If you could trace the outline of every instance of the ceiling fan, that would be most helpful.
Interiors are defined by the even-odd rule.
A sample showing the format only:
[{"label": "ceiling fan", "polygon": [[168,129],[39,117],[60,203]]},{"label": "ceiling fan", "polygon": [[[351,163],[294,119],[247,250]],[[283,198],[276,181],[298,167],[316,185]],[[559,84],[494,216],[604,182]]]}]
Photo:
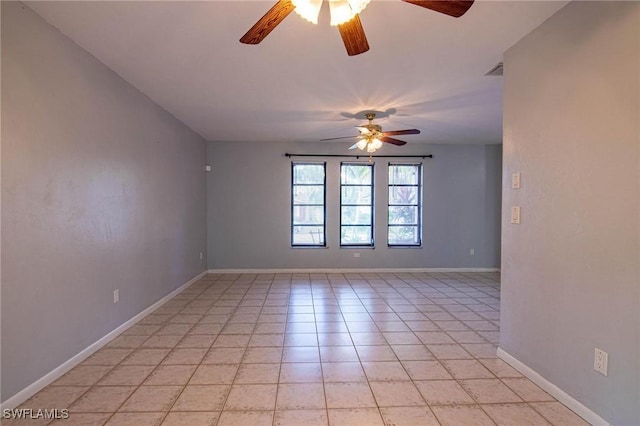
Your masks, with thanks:
[{"label": "ceiling fan", "polygon": [[406,144],[406,142],[401,140],[390,137],[391,136],[420,134],[420,130],[414,129],[399,130],[383,132],[381,126],[373,123],[375,117],[375,113],[366,113],[365,116],[369,121],[369,123],[362,126],[355,126],[360,131],[360,135],[323,139],[322,141],[336,140],[343,139],[358,138],[358,141],[348,149],[353,149],[357,148],[361,150],[365,150],[371,154],[381,147],[383,142],[389,143],[394,145],[401,146]]},{"label": "ceiling fan", "polygon": [[[337,26],[349,56],[357,55],[369,51],[369,46],[358,14],[366,7],[370,0],[329,0],[331,8],[332,21],[331,25]],[[294,10],[311,22],[317,23],[317,18],[323,0],[279,0],[239,41],[245,44],[258,44]],[[402,0],[402,1],[419,6],[454,17],[460,17],[470,8],[475,0]]]}]

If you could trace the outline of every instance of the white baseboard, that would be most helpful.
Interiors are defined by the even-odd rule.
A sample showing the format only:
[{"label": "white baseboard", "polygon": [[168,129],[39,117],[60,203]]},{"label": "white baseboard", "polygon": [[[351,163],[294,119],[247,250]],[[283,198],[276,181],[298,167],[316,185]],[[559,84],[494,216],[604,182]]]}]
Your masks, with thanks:
[{"label": "white baseboard", "polygon": [[499,268],[369,268],[325,269],[320,268],[298,269],[279,269],[275,268],[273,269],[209,269],[208,273],[248,274],[275,273],[421,273],[452,272],[499,272]]},{"label": "white baseboard", "polygon": [[205,270],[161,299],[104,336],[65,362],[0,404],[0,410],[7,409],[12,409],[18,406],[39,391],[53,382],[101,348],[141,319],[161,306],[178,294],[190,286],[202,277],[208,273]]},{"label": "white baseboard", "polygon": [[499,347],[497,350],[497,356],[513,367],[537,385],[592,425],[597,426],[611,426],[608,422],[590,409],[572,397],[529,367]]}]

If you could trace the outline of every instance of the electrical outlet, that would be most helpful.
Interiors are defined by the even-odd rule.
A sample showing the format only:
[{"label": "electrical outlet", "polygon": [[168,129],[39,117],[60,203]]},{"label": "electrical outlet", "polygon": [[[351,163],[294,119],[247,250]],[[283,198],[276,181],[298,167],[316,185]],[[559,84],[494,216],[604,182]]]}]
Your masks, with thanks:
[{"label": "electrical outlet", "polygon": [[469,256],[474,256],[475,254],[475,249],[473,248],[471,248],[469,254],[471,255]]},{"label": "electrical outlet", "polygon": [[595,347],[594,362],[594,370],[606,376],[607,376],[608,364],[608,353]]},{"label": "electrical outlet", "polygon": [[119,302],[119,289],[117,289],[113,291],[113,302],[114,304]]},{"label": "electrical outlet", "polygon": [[354,253],[353,252],[353,257],[356,258],[360,258],[360,253],[356,253],[358,252]]},{"label": "electrical outlet", "polygon": [[203,252],[200,252],[199,256],[201,261],[202,259],[203,261]]}]

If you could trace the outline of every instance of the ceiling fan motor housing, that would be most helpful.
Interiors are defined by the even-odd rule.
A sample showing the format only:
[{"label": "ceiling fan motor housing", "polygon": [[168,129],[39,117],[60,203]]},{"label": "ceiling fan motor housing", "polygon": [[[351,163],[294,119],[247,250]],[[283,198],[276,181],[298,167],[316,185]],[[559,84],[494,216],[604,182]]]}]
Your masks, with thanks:
[{"label": "ceiling fan motor housing", "polygon": [[375,117],[375,113],[366,113],[365,116],[368,119],[369,123],[360,127],[367,129],[369,133],[365,136],[373,138],[380,134],[382,131],[382,129],[380,125],[376,125],[372,123],[372,122]]}]

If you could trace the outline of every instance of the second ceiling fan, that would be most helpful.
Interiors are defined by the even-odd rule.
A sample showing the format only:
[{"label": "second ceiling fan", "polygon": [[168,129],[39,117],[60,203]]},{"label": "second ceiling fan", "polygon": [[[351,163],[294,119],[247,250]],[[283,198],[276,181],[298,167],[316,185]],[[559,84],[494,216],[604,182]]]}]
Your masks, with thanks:
[{"label": "second ceiling fan", "polygon": [[320,139],[323,141],[358,138],[358,141],[348,149],[353,149],[357,148],[364,151],[365,150],[371,154],[381,147],[383,142],[399,146],[405,145],[406,142],[392,137],[390,136],[407,135],[413,135],[420,134],[420,130],[416,129],[410,129],[390,131],[383,132],[381,125],[373,124],[373,120],[376,114],[371,112],[364,115],[370,123],[360,126],[355,127],[360,131],[360,134],[355,136],[349,136],[325,139]]},{"label": "second ceiling fan", "polygon": [[[322,0],[279,0],[239,41],[245,44],[258,44],[298,6],[303,10],[303,5],[314,8],[315,19],[317,23],[317,16]],[[369,46],[358,14],[370,0],[329,0],[333,13],[334,3],[336,10],[339,10],[337,5],[340,4],[342,9],[348,8],[353,12],[353,16],[347,15],[351,19],[339,24],[331,24],[337,26],[349,56],[361,54],[369,50]],[[401,1],[419,6],[454,17],[460,17],[470,8],[475,0],[403,0]],[[305,18],[313,22],[313,18]]]}]

